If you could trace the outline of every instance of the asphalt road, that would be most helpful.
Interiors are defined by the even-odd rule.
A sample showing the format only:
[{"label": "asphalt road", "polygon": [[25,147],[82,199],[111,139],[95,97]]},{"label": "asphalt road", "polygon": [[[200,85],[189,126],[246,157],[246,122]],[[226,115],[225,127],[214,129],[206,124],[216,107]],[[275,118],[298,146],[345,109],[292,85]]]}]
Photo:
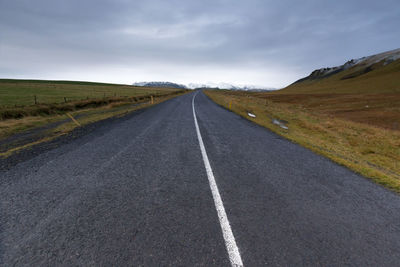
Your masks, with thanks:
[{"label": "asphalt road", "polygon": [[[127,119],[110,122],[89,133],[44,152],[0,172],[0,265],[5,266],[141,266],[230,266],[233,254],[226,248],[232,245],[232,237],[241,261],[246,266],[300,266],[304,265],[341,266],[400,266],[400,197],[351,171],[282,138],[218,106],[201,93],[196,96],[194,103],[197,121],[211,169],[206,167],[194,121],[191,92],[132,115]],[[215,193],[210,186],[210,170],[222,203],[215,200]],[[229,224],[221,217],[221,203]]]}]

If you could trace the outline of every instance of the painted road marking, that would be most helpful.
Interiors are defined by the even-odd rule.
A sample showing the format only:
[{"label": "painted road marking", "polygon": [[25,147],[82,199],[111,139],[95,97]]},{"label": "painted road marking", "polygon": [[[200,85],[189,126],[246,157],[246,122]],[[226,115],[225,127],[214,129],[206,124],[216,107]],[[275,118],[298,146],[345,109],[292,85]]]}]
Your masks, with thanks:
[{"label": "painted road marking", "polygon": [[193,114],[197,135],[205,167],[213,197],[223,235],[231,264],[231,265],[235,267],[244,266],[231,228],[225,210],[218,188],[215,180],[211,166],[209,162],[205,147],[203,141],[198,124],[194,105],[194,101],[197,93],[192,97],[192,104]]}]

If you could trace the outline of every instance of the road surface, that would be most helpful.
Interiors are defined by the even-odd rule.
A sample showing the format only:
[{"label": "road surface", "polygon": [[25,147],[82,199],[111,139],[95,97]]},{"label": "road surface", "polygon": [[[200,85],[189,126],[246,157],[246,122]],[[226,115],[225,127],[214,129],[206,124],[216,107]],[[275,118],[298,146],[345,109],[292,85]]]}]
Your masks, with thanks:
[{"label": "road surface", "polygon": [[184,95],[101,126],[89,133],[37,155],[0,172],[0,265],[9,266],[77,266],[226,266],[243,264],[247,266],[296,266],[311,265],[334,266],[400,266],[400,197],[335,163],[293,143],[218,106],[199,91],[193,102],[194,93]]}]

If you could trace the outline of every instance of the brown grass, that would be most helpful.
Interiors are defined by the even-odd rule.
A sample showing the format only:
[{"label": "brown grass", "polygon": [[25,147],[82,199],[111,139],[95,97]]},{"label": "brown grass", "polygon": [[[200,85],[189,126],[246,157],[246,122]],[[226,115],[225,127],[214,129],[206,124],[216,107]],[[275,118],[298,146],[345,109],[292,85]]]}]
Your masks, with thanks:
[{"label": "brown grass", "polygon": [[259,97],[277,103],[283,103],[295,105],[301,109],[327,116],[349,120],[354,122],[363,123],[382,128],[396,130],[400,130],[400,94],[277,94],[271,93],[269,94],[254,94],[255,97]]}]

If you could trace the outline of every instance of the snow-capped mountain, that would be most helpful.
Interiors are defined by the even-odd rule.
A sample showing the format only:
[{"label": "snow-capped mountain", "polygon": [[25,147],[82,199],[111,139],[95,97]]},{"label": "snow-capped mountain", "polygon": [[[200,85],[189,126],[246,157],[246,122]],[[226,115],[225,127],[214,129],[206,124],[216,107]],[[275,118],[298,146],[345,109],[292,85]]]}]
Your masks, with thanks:
[{"label": "snow-capped mountain", "polygon": [[232,85],[234,84],[220,82],[220,83],[209,82],[205,83],[190,83],[186,85],[170,82],[137,82],[132,84],[136,86],[157,87],[168,87],[184,89],[210,88],[226,89],[233,90],[259,91],[264,91],[275,90],[275,88],[265,87],[266,86],[246,85]]},{"label": "snow-capped mountain", "polygon": [[271,90],[275,90],[275,88],[265,87],[266,86],[246,85],[232,85],[234,84],[220,82],[220,83],[209,82],[207,83],[190,83],[186,86],[191,89],[202,88],[216,88],[220,89],[239,90],[264,90],[262,91]]},{"label": "snow-capped mountain", "polygon": [[358,72],[353,75],[348,75],[343,77],[342,79],[346,79],[353,78],[355,74],[359,75],[364,74],[373,70],[391,63],[399,59],[400,59],[400,49],[396,49],[382,53],[357,59],[352,59],[348,61],[343,65],[329,68],[323,68],[315,70],[308,76],[297,81],[294,83],[298,83],[307,80],[317,80],[325,78],[349,69],[351,68]]}]

